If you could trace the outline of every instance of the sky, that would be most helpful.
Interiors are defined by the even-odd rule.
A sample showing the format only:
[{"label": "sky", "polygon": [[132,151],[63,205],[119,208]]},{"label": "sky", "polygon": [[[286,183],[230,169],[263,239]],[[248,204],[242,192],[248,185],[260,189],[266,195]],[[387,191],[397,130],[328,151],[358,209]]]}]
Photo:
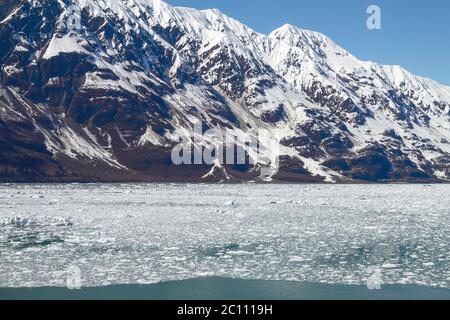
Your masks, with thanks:
[{"label": "sky", "polygon": [[[226,14],[244,23],[259,32],[267,34],[286,23],[292,24],[304,29],[318,31],[330,37],[341,46],[360,59],[373,61],[384,64],[400,65],[415,74],[431,78],[443,84],[450,86],[450,0],[444,0],[281,0],[164,0],[172,5],[192,7],[200,9],[217,8]],[[367,25],[368,16],[367,9],[371,5],[377,5],[381,10],[381,30],[368,30]]]}]

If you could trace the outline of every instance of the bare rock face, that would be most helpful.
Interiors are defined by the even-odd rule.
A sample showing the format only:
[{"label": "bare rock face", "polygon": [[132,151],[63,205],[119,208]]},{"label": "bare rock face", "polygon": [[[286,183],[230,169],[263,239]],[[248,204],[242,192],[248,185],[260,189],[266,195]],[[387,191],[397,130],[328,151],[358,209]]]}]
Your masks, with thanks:
[{"label": "bare rock face", "polygon": [[120,0],[78,1],[71,0],[7,1],[0,3],[0,181],[241,181],[258,180],[261,163],[242,165],[174,165],[171,158],[172,148],[188,136],[197,121],[202,121],[204,130],[215,129],[222,133],[231,128],[243,132],[261,129],[268,130],[282,145],[279,157],[279,169],[270,180],[319,182],[398,181],[444,181],[450,179],[450,89],[431,80],[415,76],[401,68],[360,61],[322,34],[286,25],[265,36],[215,10],[198,10],[172,7],[158,0]]}]

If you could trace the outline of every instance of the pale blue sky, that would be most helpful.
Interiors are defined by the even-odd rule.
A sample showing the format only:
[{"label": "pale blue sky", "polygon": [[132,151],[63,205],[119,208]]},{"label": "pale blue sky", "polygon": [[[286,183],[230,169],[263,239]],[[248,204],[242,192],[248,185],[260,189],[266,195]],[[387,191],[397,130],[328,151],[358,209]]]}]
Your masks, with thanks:
[{"label": "pale blue sky", "polygon": [[[450,85],[450,1],[444,0],[306,0],[164,0],[173,5],[193,7],[202,9],[207,8],[217,8],[226,14],[248,25],[257,31],[267,33],[286,23],[290,23],[299,27],[324,33],[360,59],[374,61],[385,64],[398,64],[416,74],[432,78],[441,83]],[[380,6],[382,15],[382,30],[368,30],[366,26],[367,15],[366,10],[371,3]]]}]

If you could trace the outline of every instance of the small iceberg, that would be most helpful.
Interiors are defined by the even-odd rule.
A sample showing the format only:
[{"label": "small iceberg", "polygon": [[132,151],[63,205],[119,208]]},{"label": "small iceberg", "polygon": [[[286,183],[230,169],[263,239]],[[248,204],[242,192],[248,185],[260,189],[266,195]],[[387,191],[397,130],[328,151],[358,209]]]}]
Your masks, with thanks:
[{"label": "small iceberg", "polygon": [[30,217],[11,217],[0,219],[0,226],[6,226],[25,227],[48,226],[72,226],[73,224],[72,220],[67,217],[61,217],[55,216],[57,217],[37,216],[32,216]]}]

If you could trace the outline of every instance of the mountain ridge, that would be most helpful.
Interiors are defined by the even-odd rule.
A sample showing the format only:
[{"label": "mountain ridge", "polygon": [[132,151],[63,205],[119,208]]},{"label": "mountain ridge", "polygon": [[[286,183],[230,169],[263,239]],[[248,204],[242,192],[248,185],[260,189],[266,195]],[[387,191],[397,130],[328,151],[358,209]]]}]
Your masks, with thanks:
[{"label": "mountain ridge", "polygon": [[[159,0],[105,0],[96,2],[85,0],[46,0],[35,2],[23,0],[0,22],[0,41],[5,49],[0,50],[1,77],[0,122],[0,179],[6,181],[26,180],[47,181],[200,181],[212,170],[210,166],[175,166],[170,164],[170,150],[200,119],[207,128],[248,130],[262,128],[268,130],[281,141],[283,149],[280,159],[281,171],[272,179],[282,181],[335,182],[384,181],[447,181],[450,177],[450,88],[429,79],[413,75],[399,66],[385,66],[369,61],[360,61],[325,35],[286,24],[265,36],[216,10],[200,10],[171,6]],[[225,166],[225,175],[236,181],[257,181],[262,164],[254,166]],[[68,30],[67,20],[71,13],[79,23],[79,29]],[[79,12],[66,12],[73,5]]]}]

